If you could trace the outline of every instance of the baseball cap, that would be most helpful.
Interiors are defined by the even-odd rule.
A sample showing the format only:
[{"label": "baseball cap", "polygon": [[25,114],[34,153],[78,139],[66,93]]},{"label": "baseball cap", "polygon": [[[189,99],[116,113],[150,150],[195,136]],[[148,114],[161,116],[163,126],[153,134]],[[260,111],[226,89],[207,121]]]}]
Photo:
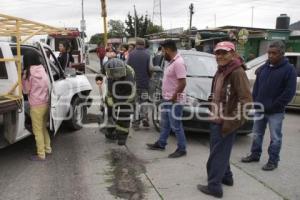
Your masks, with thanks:
[{"label": "baseball cap", "polygon": [[231,50],[235,51],[235,46],[232,42],[226,41],[222,41],[224,42],[219,42],[215,47],[214,52],[215,52],[218,50],[232,51]]}]

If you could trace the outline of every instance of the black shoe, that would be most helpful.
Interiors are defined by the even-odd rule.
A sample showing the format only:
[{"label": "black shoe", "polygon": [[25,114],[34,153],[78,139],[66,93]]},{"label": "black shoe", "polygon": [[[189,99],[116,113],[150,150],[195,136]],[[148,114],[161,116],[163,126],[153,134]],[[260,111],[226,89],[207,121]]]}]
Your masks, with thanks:
[{"label": "black shoe", "polygon": [[176,151],[168,156],[170,158],[178,158],[186,155],[187,154],[186,151],[184,151],[176,149]]},{"label": "black shoe", "polygon": [[107,130],[106,129],[105,134],[106,139],[113,140],[117,140],[117,136],[115,132],[116,131]]},{"label": "black shoe", "polygon": [[256,156],[252,155],[254,154],[249,154],[251,155],[242,158],[241,161],[241,162],[246,163],[255,162],[259,162],[260,158]]},{"label": "black shoe", "polygon": [[278,166],[278,164],[274,164],[274,163],[269,162],[265,164],[262,168],[262,170],[267,171],[271,171],[277,168]]},{"label": "black shoe", "polygon": [[165,150],[165,147],[161,147],[158,142],[156,142],[152,144],[146,144],[150,150]]},{"label": "black shoe", "polygon": [[223,197],[223,193],[221,192],[213,192],[209,190],[208,186],[206,186],[199,184],[198,186],[197,184],[197,189],[199,190],[205,194],[213,196],[218,198],[222,198]]},{"label": "black shoe", "polygon": [[229,186],[233,186],[234,184],[233,178],[223,178],[222,180],[222,184]]},{"label": "black shoe", "polygon": [[120,136],[119,134],[117,138],[118,140],[117,144],[121,146],[122,146],[126,144],[127,136],[128,135],[123,135],[121,134]]},{"label": "black shoe", "polygon": [[144,120],[142,121],[143,127],[149,128],[150,126],[148,121],[146,120]]}]

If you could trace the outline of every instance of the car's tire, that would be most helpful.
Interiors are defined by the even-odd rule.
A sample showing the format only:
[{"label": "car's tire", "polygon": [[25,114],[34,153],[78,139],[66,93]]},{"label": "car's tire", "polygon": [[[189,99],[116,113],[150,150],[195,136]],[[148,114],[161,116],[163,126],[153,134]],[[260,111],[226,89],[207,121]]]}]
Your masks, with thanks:
[{"label": "car's tire", "polygon": [[72,114],[71,119],[68,120],[67,123],[69,127],[73,130],[78,130],[82,128],[83,120],[85,119],[87,111],[87,106],[85,105],[81,105],[84,101],[85,100],[78,97],[75,97],[75,98],[72,102],[70,109],[70,114]]}]

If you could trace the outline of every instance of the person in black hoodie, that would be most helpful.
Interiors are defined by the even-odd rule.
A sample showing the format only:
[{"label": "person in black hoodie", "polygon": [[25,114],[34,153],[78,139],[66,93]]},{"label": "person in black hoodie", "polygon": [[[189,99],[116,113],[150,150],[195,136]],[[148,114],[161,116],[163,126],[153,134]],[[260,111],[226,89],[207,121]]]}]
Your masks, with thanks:
[{"label": "person in black hoodie", "polygon": [[280,159],[280,153],[282,142],[282,126],[285,112],[285,108],[295,95],[296,89],[296,80],[297,78],[295,69],[293,65],[289,63],[288,59],[284,57],[285,51],[285,44],[281,41],[275,41],[268,47],[268,61],[260,68],[256,72],[257,77],[253,89],[253,97],[255,104],[259,103],[263,109],[260,111],[256,110],[253,131],[254,135],[251,150],[251,154],[241,159],[241,161],[246,163],[259,161],[262,151],[262,145],[266,127],[268,125],[270,130],[271,140],[268,150],[269,158],[268,162],[261,168],[266,171],[273,170],[278,167],[278,163]]}]

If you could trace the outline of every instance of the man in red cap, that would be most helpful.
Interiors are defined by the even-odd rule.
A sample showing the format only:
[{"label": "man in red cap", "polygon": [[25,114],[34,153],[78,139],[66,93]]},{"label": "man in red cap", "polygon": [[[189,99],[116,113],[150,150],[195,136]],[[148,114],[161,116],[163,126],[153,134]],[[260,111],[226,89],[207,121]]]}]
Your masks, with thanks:
[{"label": "man in red cap", "polygon": [[223,195],[222,184],[233,186],[233,176],[230,167],[230,156],[236,133],[236,130],[243,125],[245,121],[246,105],[249,105],[252,101],[249,83],[245,71],[245,67],[241,58],[236,53],[234,44],[228,41],[224,41],[217,44],[214,50],[216,56],[216,60],[218,65],[218,69],[214,77],[212,86],[211,118],[210,131],[210,154],[207,163],[208,185],[199,185],[197,186],[200,191],[206,194],[221,198]]}]

